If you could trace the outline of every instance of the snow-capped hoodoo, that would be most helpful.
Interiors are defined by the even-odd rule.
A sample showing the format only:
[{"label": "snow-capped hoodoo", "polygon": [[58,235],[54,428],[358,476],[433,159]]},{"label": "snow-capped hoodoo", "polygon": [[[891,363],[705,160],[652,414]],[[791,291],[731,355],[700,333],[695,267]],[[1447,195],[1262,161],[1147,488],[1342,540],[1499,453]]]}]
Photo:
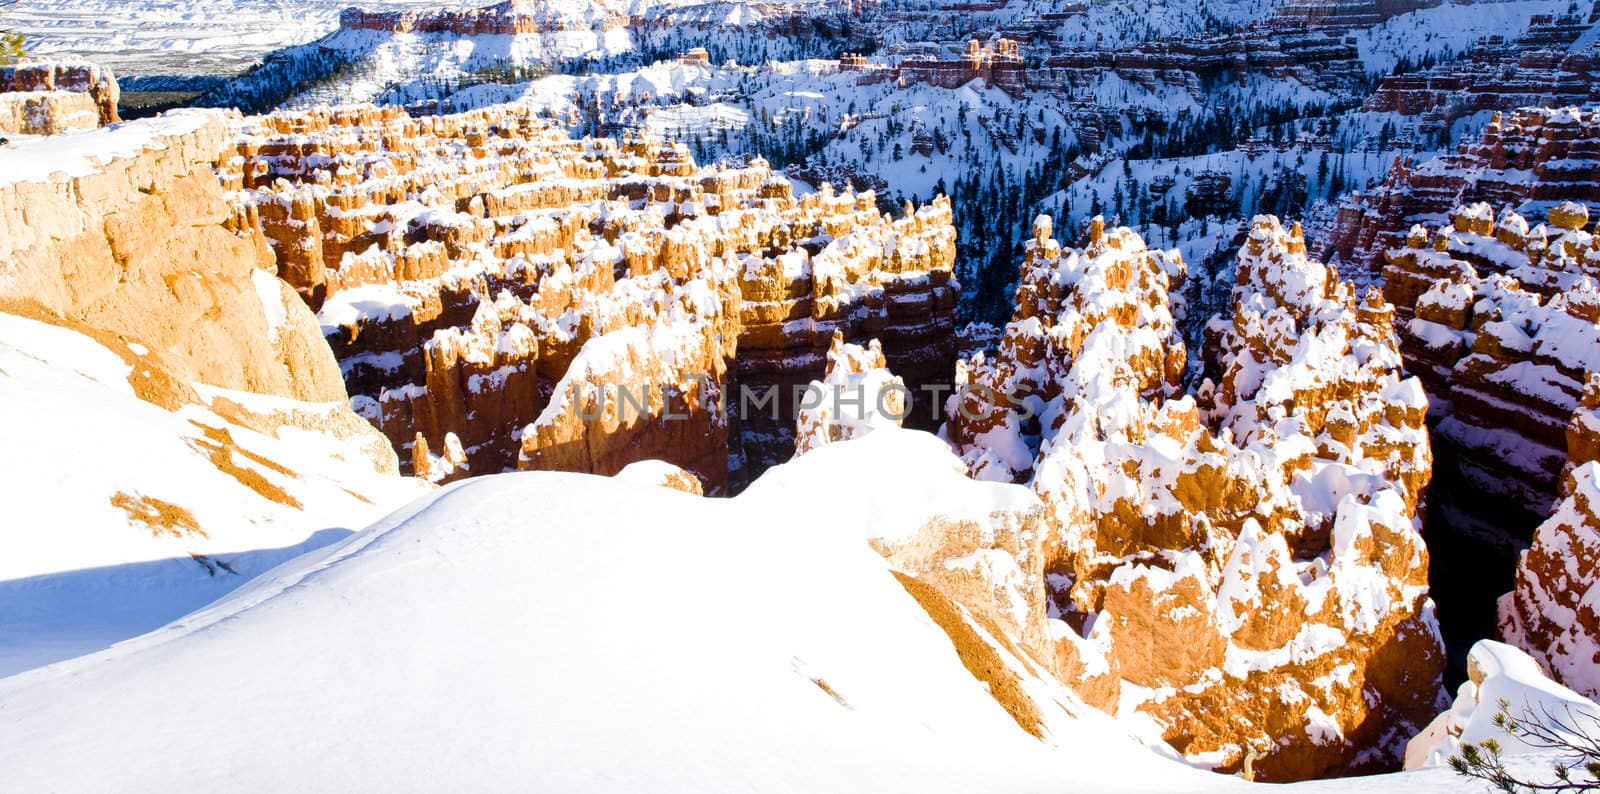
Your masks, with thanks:
[{"label": "snow-capped hoodoo", "polygon": [[[317,310],[359,408],[404,452],[420,434],[430,449],[442,449],[447,435],[456,434],[472,472],[489,473],[515,467],[614,473],[637,459],[662,458],[697,472],[715,494],[726,492],[747,458],[754,472],[787,458],[793,449],[794,387],[822,375],[831,336],[879,339],[890,363],[915,387],[947,378],[954,355],[954,232],[944,198],[893,219],[879,210],[874,194],[822,191],[796,196],[787,180],[758,158],[741,167],[698,168],[684,148],[644,139],[572,139],[525,108],[505,107],[415,119],[395,109],[346,109],[283,113],[248,120],[220,171],[235,203],[234,227],[272,239],[281,272]],[[730,425],[729,407],[746,389],[763,398],[775,387],[778,415],[753,410],[738,431]]]},{"label": "snow-capped hoodoo", "polygon": [[[1092,703],[1114,713],[1147,715],[1193,761],[1232,770],[1251,760],[1262,779],[1295,779],[1395,762],[1406,739],[1440,708],[1443,653],[1427,596],[1427,555],[1416,514],[1430,466],[1422,388],[1403,373],[1388,306],[1374,289],[1358,300],[1353,287],[1307,256],[1299,231],[1257,217],[1236,264],[1233,312],[1208,326],[1204,381],[1193,395],[1184,394],[1185,350],[1176,328],[1176,286],[1185,272],[1175,253],[1149,250],[1130,230],[1091,228],[1085,249],[1062,249],[1042,218],[1024,263],[1016,313],[993,360],[981,355],[965,363],[972,390],[952,408],[945,431],[980,478],[1027,482],[1046,504],[1045,597],[1058,646],[1058,673]],[[993,396],[1032,395],[1010,407]]]},{"label": "snow-capped hoodoo", "polygon": [[1508,208],[1498,214],[1486,203],[1456,207],[1448,223],[1434,230],[1414,225],[1402,246],[1387,251],[1383,292],[1397,306],[1397,326],[1408,367],[1422,378],[1430,394],[1430,415],[1442,462],[1465,486],[1450,493],[1458,519],[1503,536],[1510,545],[1547,517],[1558,496],[1564,469],[1569,468],[1568,428],[1583,396],[1586,382],[1600,371],[1600,248],[1587,227],[1588,210],[1582,205],[1564,201],[1545,210],[1551,222],[1535,224]]}]

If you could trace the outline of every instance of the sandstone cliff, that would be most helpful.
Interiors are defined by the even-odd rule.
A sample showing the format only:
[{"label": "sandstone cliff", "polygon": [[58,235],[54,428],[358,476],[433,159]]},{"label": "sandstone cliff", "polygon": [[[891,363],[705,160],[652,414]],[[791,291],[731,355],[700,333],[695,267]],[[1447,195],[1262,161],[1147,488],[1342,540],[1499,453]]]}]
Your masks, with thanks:
[{"label": "sandstone cliff", "polygon": [[271,273],[273,254],[259,235],[236,234],[224,225],[231,214],[211,169],[229,139],[226,116],[209,112],[188,112],[110,129],[72,140],[70,149],[53,137],[22,141],[0,148],[0,152],[0,301],[29,304],[45,312],[135,341],[165,355],[180,378],[220,387],[318,402],[345,400],[336,364],[321,340],[313,317]]},{"label": "sandstone cliff", "polygon": [[995,356],[967,360],[944,432],[980,478],[1028,483],[1044,502],[1047,520],[1034,548],[1018,554],[1041,586],[1029,589],[1023,636],[1048,637],[1055,673],[1100,709],[1151,718],[1181,753],[1220,769],[1237,769],[1249,759],[1261,779],[1294,779],[1396,763],[1405,740],[1438,711],[1443,654],[1427,595],[1427,556],[1415,515],[1430,469],[1423,390],[1404,374],[1390,323],[1392,308],[1373,290],[1362,296],[1306,254],[1299,232],[1257,217],[1237,263],[1233,313],[1210,322],[1203,359],[1209,377],[1189,396],[1181,385],[1187,357],[1175,323],[1184,309],[1174,296],[1185,269],[1174,253],[1149,250],[1130,230],[1093,228],[1084,249],[1062,249],[1042,217],[1023,266],[1015,313]]},{"label": "sandstone cliff", "polygon": [[[9,451],[0,470],[11,491],[0,580],[191,556],[200,564],[183,572],[200,578],[231,573],[233,553],[300,544],[322,529],[364,524],[420,489],[397,475],[397,460],[385,439],[348,408],[338,368],[309,309],[272,271],[273,256],[263,237],[236,234],[224,225],[231,214],[211,167],[230,140],[227,116],[197,111],[62,136],[30,138],[0,148],[0,401],[8,407],[0,442]],[[120,591],[114,583],[92,598]]]},{"label": "sandstone cliff", "polygon": [[0,68],[0,134],[51,135],[70,130],[92,129],[118,121],[119,85],[110,70],[98,65],[77,61],[60,62],[30,62]]}]

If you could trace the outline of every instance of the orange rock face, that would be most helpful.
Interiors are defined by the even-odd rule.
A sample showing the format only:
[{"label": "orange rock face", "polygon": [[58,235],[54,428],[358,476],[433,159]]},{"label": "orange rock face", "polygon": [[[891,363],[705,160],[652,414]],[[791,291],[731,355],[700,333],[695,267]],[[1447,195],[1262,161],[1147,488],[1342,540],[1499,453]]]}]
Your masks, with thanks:
[{"label": "orange rock face", "polygon": [[[103,141],[111,160],[101,166],[17,181],[0,181],[0,260],[8,263],[0,281],[0,299],[24,302],[55,315],[133,340],[161,354],[183,381],[317,402],[346,400],[337,365],[322,340],[313,316],[271,272],[272,253],[264,238],[249,230],[229,230],[230,211],[211,168],[228,141],[227,117],[216,112],[187,112],[121,129],[93,134],[87,141]],[[26,158],[30,149],[8,146],[0,157]],[[135,141],[121,152],[119,141]]]},{"label": "orange rock face", "polygon": [[1232,315],[1211,321],[1203,354],[1205,378],[1190,396],[1183,387],[1187,356],[1175,323],[1184,308],[1173,298],[1185,272],[1175,253],[1151,251],[1131,230],[1092,228],[1087,248],[1063,249],[1042,217],[1023,264],[1015,313],[996,354],[965,361],[944,431],[978,478],[1028,483],[1047,508],[1039,555],[1043,625],[1031,631],[1053,643],[1054,673],[1102,710],[1152,718],[1179,751],[1222,770],[1236,770],[1250,757],[1259,779],[1286,780],[1397,764],[1404,743],[1441,705],[1442,649],[1427,596],[1427,551],[1417,531],[1416,510],[1431,471],[1423,393],[1417,381],[1403,377],[1388,306],[1375,291],[1357,299],[1353,288],[1307,255],[1298,230],[1258,217],[1238,258]]},{"label": "orange rock face", "polygon": [[[760,159],[740,168],[699,169],[684,149],[649,141],[573,140],[523,109],[507,106],[454,115],[414,119],[394,109],[358,108],[278,114],[247,120],[219,173],[234,193],[234,228],[261,231],[274,245],[280,273],[317,310],[358,407],[404,451],[420,437],[435,451],[454,432],[474,474],[520,467],[614,473],[633,461],[659,458],[692,470],[714,494],[733,486],[748,458],[758,465],[788,458],[793,443],[794,403],[787,387],[822,376],[830,337],[879,338],[890,361],[923,383],[947,377],[954,351],[954,229],[944,200],[894,219],[878,212],[873,194],[821,192],[800,197]],[[732,418],[747,390],[759,401],[774,393],[742,428]]]}]

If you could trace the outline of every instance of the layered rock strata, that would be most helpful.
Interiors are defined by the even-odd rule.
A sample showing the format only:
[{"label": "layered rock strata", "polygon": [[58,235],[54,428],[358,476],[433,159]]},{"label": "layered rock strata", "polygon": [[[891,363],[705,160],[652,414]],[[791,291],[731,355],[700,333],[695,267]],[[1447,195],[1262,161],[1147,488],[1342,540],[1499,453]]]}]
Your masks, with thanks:
[{"label": "layered rock strata", "polygon": [[1508,111],[1521,106],[1556,107],[1584,103],[1600,97],[1594,86],[1595,68],[1600,49],[1579,43],[1595,20],[1583,13],[1533,16],[1526,31],[1511,39],[1496,34],[1478,42],[1458,59],[1428,69],[1386,77],[1365,101],[1363,110],[1395,113],[1415,118],[1418,131],[1428,133],[1441,131],[1459,118],[1475,112],[1491,110]]},{"label": "layered rock strata", "polygon": [[1405,741],[1441,708],[1442,649],[1427,595],[1427,553],[1415,518],[1431,468],[1422,388],[1404,375],[1389,306],[1375,290],[1363,296],[1307,255],[1299,231],[1257,217],[1237,261],[1233,314],[1210,322],[1203,359],[1208,377],[1191,396],[1181,386],[1187,355],[1176,325],[1184,310],[1176,292],[1185,270],[1175,253],[1149,250],[1131,230],[1094,227],[1083,249],[1062,249],[1042,218],[1023,264],[1015,313],[996,354],[964,361],[944,432],[978,478],[1027,483],[1045,505],[1045,525],[1025,560],[1040,573],[1033,635],[1051,638],[1054,672],[1100,709],[1152,720],[1181,753],[1221,770],[1250,764],[1259,779],[1287,780],[1396,764]]},{"label": "layered rock strata", "polygon": [[1340,207],[1334,227],[1318,251],[1322,257],[1355,265],[1353,276],[1375,279],[1383,267],[1383,252],[1400,246],[1414,224],[1436,224],[1446,220],[1454,207],[1471,202],[1488,202],[1496,206],[1509,206],[1526,215],[1540,216],[1548,208],[1566,200],[1600,205],[1600,184],[1592,176],[1600,164],[1600,114],[1573,108],[1557,109],[1523,108],[1507,115],[1496,113],[1479,138],[1462,144],[1457,152],[1415,165],[1399,160],[1378,188],[1353,196]]},{"label": "layered rock strata", "polygon": [[[614,473],[632,461],[658,457],[696,472],[713,492],[725,490],[748,458],[755,468],[787,459],[793,444],[794,388],[822,375],[833,332],[849,340],[879,339],[890,362],[917,384],[947,378],[954,356],[954,234],[949,206],[943,199],[894,219],[878,212],[874,195],[824,191],[800,197],[760,159],[738,168],[698,168],[683,148],[644,140],[574,140],[535,118],[533,111],[509,106],[416,120],[393,109],[357,108],[279,114],[248,120],[220,174],[234,194],[234,226],[272,239],[280,272],[319,313],[356,405],[405,452],[419,436],[435,451],[456,434],[471,472],[487,473],[517,466]],[[742,411],[747,389],[757,407]]]},{"label": "layered rock strata", "polygon": [[[1549,208],[1550,224],[1534,224],[1508,209],[1496,215],[1487,203],[1460,207],[1435,231],[1413,226],[1403,246],[1387,252],[1384,292],[1397,309],[1396,323],[1408,369],[1422,377],[1430,395],[1430,419],[1441,454],[1469,487],[1451,499],[1483,508],[1458,511],[1510,540],[1525,540],[1530,529],[1549,516],[1569,461],[1569,430],[1589,379],[1600,370],[1600,247],[1586,227],[1586,207],[1568,202]],[[1573,452],[1581,464],[1590,448],[1581,443]]]}]

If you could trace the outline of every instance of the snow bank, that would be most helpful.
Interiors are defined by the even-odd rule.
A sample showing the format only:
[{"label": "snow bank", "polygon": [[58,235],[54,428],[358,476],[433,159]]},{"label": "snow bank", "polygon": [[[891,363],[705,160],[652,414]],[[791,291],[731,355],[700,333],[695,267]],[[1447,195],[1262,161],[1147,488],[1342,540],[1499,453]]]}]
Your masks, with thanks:
[{"label": "snow bank", "polygon": [[1469,654],[1469,680],[1462,684],[1451,708],[1443,713],[1407,746],[1406,769],[1447,766],[1450,757],[1459,754],[1464,744],[1476,744],[1490,738],[1500,743],[1502,756],[1543,755],[1549,751],[1531,746],[1494,723],[1496,714],[1504,713],[1513,720],[1538,720],[1549,727],[1555,724],[1549,717],[1586,730],[1591,734],[1600,729],[1600,705],[1547,678],[1535,659],[1513,646],[1486,639],[1475,644]]},{"label": "snow bank", "polygon": [[[430,790],[444,780],[472,790],[905,792],[1219,790],[1235,784],[1161,760],[1102,717],[1055,720],[1059,732],[1049,744],[1025,734],[967,669],[947,638],[865,541],[880,516],[929,516],[928,492],[962,482],[959,474],[926,477],[954,461],[887,431],[829,447],[774,472],[744,496],[725,503],[588,476],[536,472],[468,480],[420,500],[345,542],[289,562],[221,601],[152,634],[97,655],[0,681],[8,719],[0,727],[0,788],[138,792],[183,789],[200,768],[238,790]],[[873,464],[890,455],[903,470],[886,478],[833,466],[861,444],[882,446],[857,458]],[[921,482],[929,485],[900,492],[883,485]],[[80,747],[97,747],[94,763],[83,763]],[[819,493],[841,493],[843,501],[811,501]]]}]

